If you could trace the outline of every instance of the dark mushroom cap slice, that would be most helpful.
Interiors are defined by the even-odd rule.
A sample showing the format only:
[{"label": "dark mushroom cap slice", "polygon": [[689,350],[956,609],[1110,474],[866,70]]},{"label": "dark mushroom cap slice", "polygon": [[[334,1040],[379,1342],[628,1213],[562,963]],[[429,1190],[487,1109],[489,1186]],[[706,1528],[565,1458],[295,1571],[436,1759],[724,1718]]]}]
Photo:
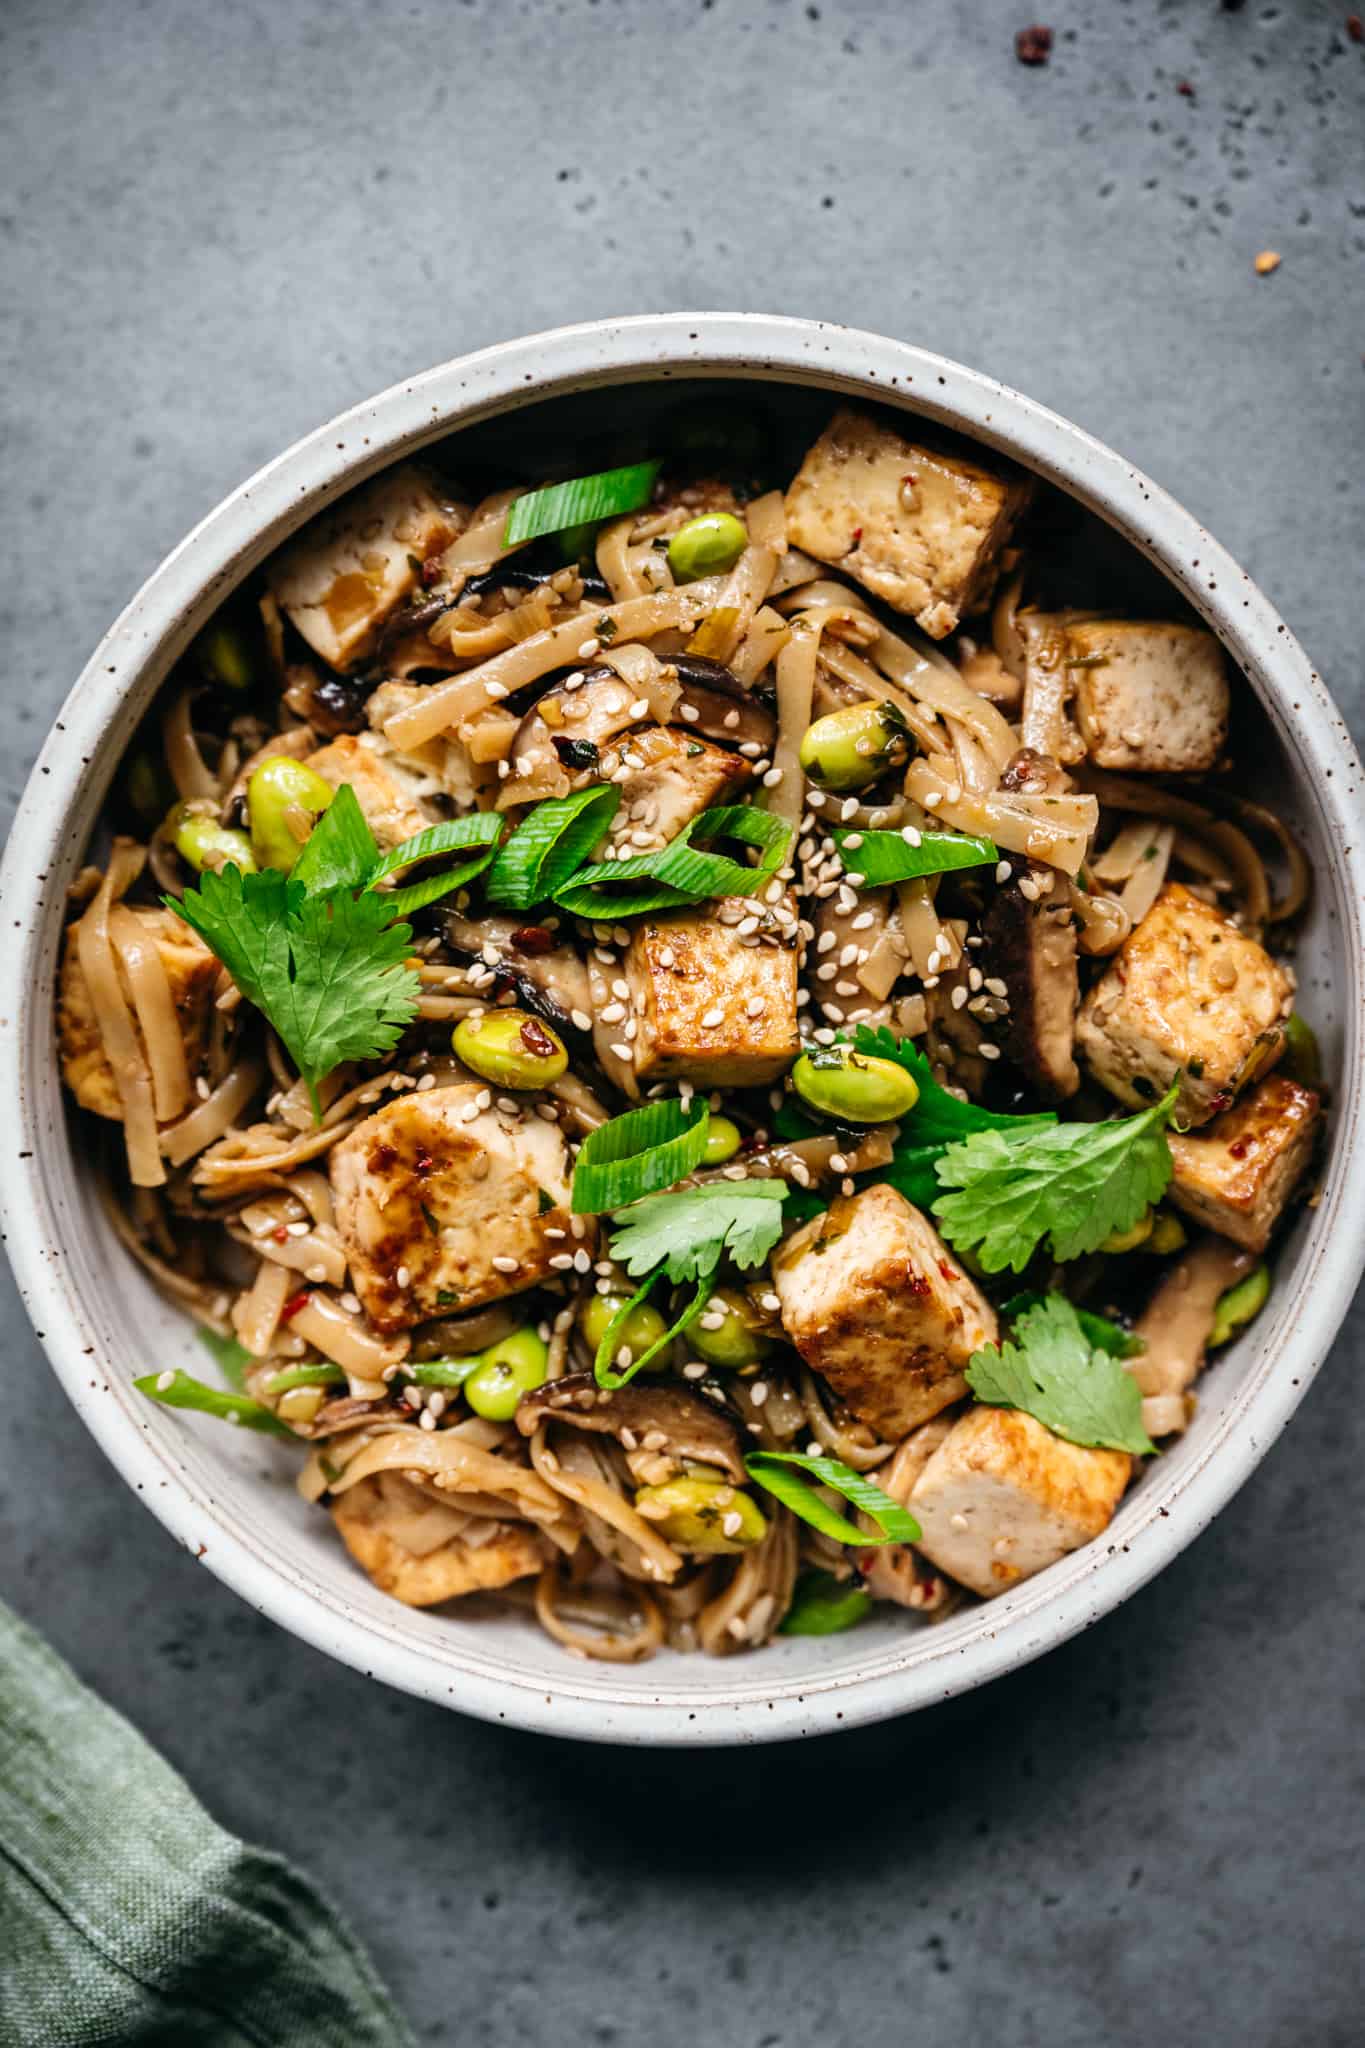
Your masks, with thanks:
[{"label": "dark mushroom cap slice", "polygon": [[517,1426],[524,1435],[531,1436],[542,1423],[552,1421],[620,1438],[627,1431],[637,1447],[665,1451],[677,1459],[718,1467],[739,1485],[746,1481],[738,1429],[728,1416],[686,1391],[669,1385],[634,1382],[612,1393],[599,1388],[590,1374],[577,1373],[549,1382],[524,1396],[517,1409]]}]

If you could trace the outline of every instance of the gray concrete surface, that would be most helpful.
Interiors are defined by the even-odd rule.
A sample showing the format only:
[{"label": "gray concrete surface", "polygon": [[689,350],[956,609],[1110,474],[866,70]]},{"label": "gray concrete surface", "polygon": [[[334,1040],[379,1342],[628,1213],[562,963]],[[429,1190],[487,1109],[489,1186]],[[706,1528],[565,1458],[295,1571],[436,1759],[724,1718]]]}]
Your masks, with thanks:
[{"label": "gray concrete surface", "polygon": [[[332,411],[418,367],[505,335],[599,313],[712,304],[813,313],[904,335],[991,370],[1085,423],[1182,496],[1264,582],[1360,727],[1365,60],[1338,4],[1036,0],[1058,35],[1050,67],[1026,71],[1011,52],[1026,0],[464,0],[236,0],[6,0],[0,12],[5,137],[2,793],[7,817],[53,710],[112,613],[191,522],[257,463]],[[108,1469],[58,1395],[6,1281],[0,1329],[6,1399],[0,1466],[0,1588],[185,1771],[220,1818],[318,1869],[365,1933],[425,2040],[803,2048],[830,2042],[984,2040],[999,2048],[1164,2042],[1331,2048],[1361,2039],[1362,1412],[1365,1318],[1359,1310],[1290,1434],[1209,1535],[1121,1614],[1013,1681],[923,1718],[796,1749],[685,1758],[582,1751],[449,1718],[347,1674],[258,1619],[179,1551]],[[1284,264],[1262,280],[1251,261],[1270,246]]]}]

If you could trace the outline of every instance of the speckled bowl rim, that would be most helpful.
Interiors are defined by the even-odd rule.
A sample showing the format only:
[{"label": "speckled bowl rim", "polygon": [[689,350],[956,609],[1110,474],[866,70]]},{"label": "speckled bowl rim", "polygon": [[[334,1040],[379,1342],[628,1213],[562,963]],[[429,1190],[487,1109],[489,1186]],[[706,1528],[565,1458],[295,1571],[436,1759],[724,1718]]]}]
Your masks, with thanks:
[{"label": "speckled bowl rim", "polygon": [[[1365,1236],[1344,1211],[1346,1189],[1362,1164],[1360,1018],[1365,933],[1361,771],[1344,722],[1319,678],[1263,594],[1185,510],[1120,456],[1051,411],[977,372],[902,342],[825,323],[752,314],[696,313],[597,321],[498,344],[405,381],[309,434],[239,487],[168,556],[112,627],[79,678],[34,767],[0,869],[0,1122],[10,1148],[0,1183],[0,1212],[18,1285],[58,1377],[107,1456],[174,1535],[256,1609],[341,1661],[416,1695],[494,1721],[585,1739],[691,1745],[782,1739],[875,1721],[943,1700],[1027,1662],[1112,1610],[1193,1540],[1253,1470],[1294,1410],[1329,1349],[1365,1264]],[[802,384],[897,403],[1002,450],[1081,500],[1156,563],[1232,649],[1312,789],[1341,929],[1345,1048],[1325,1197],[1295,1258],[1292,1287],[1278,1287],[1256,1357],[1199,1458],[1182,1472],[1157,1464],[1131,1501],[1122,1542],[1094,1543],[976,1612],[966,1632],[907,1631],[903,1647],[871,1655],[866,1669],[783,1679],[760,1658],[736,1660],[721,1691],[700,1693],[660,1667],[587,1667],[548,1650],[543,1679],[501,1669],[487,1654],[430,1656],[369,1615],[359,1615],[253,1540],[249,1522],[200,1492],[87,1364],[93,1321],[63,1269],[54,1217],[59,1186],[77,1173],[68,1146],[44,1141],[42,1080],[51,1086],[50,1005],[29,1000],[49,975],[72,863],[72,813],[89,814],[128,731],[135,696],[146,697],[222,596],[307,516],[378,468],[456,429],[531,400],[609,385],[705,374]]]}]

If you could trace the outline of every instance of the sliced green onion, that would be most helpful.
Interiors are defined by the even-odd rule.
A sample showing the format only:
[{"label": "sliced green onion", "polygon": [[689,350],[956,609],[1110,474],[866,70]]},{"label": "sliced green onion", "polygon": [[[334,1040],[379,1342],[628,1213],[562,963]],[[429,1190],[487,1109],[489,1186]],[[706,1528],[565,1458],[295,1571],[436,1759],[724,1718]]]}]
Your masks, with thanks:
[{"label": "sliced green onion", "polygon": [[466,1357],[405,1364],[402,1369],[405,1376],[418,1385],[458,1389],[484,1362],[484,1353],[479,1353]]},{"label": "sliced green onion", "polygon": [[638,510],[648,504],[661,463],[655,459],[551,485],[520,496],[510,507],[503,537],[503,549],[549,534]]},{"label": "sliced green onion", "polygon": [[470,858],[453,867],[423,878],[407,886],[385,893],[385,901],[391,903],[396,921],[467,884],[491,864],[506,821],[495,812],[476,812],[431,826],[396,847],[380,860],[368,878],[367,888],[412,865],[450,852],[470,850]]},{"label": "sliced green onion", "polygon": [[988,838],[925,831],[913,845],[897,831],[852,831],[835,828],[832,833],[844,864],[847,879],[856,876],[853,887],[874,887],[924,876],[996,863],[999,859],[998,847]]},{"label": "sliced green onion", "polygon": [[166,1405],[203,1412],[248,1429],[292,1438],[294,1433],[265,1405],[243,1394],[212,1388],[180,1370],[140,1376],[132,1384],[145,1395]]},{"label": "sliced green onion", "polygon": [[291,871],[291,880],[302,882],[311,895],[341,888],[360,889],[371,879],[380,851],[351,785],[343,783],[314,826]]},{"label": "sliced green onion", "polygon": [[492,906],[524,910],[552,895],[577,871],[611,826],[621,799],[620,785],[596,782],[565,797],[543,800],[531,809],[498,852],[485,885],[486,901]]},{"label": "sliced green onion", "polygon": [[[668,845],[654,852],[582,868],[554,896],[559,906],[574,915],[611,921],[660,909],[681,907],[712,897],[755,894],[781,866],[792,842],[792,825],[751,805],[719,806],[692,819]],[[757,865],[745,865],[725,855],[701,851],[693,841],[709,842],[718,838],[732,838],[757,848],[761,855]]]},{"label": "sliced green onion", "polygon": [[714,1269],[698,1279],[693,1297],[670,1327],[626,1367],[616,1371],[614,1362],[623,1332],[632,1313],[642,1305],[665,1268],[661,1265],[647,1277],[635,1294],[620,1307],[609,1323],[598,1347],[594,1362],[594,1376],[599,1387],[614,1391],[626,1385],[699,1317],[711,1295]]},{"label": "sliced green onion", "polygon": [[822,1636],[845,1631],[865,1619],[874,1604],[871,1594],[847,1581],[840,1581],[827,1571],[809,1571],[798,1580],[792,1602],[777,1632],[786,1635]]},{"label": "sliced green onion", "polygon": [[231,1387],[240,1391],[244,1389],[246,1371],[256,1363],[254,1356],[235,1338],[224,1336],[206,1326],[200,1326],[198,1333],[201,1341],[217,1363],[224,1378]]},{"label": "sliced green onion", "polygon": [[625,1207],[642,1197],[674,1186],[702,1161],[710,1116],[705,1098],[695,1094],[686,1106],[678,1099],[663,1099],[643,1105],[601,1125],[584,1139],[577,1157],[572,1188],[571,1209],[580,1214],[605,1214]]},{"label": "sliced green onion", "polygon": [[[1077,1319],[1091,1347],[1121,1359],[1138,1356],[1146,1350],[1145,1341],[1134,1333],[1106,1318],[1072,1304]],[[1012,1320],[1044,1303],[1046,1296],[1038,1291],[1023,1291],[1002,1305],[1001,1314]]]},{"label": "sliced green onion", "polygon": [[[747,1454],[744,1462],[748,1474],[801,1519],[836,1541],[861,1548],[892,1542],[915,1542],[922,1532],[914,1516],[870,1480],[834,1457],[764,1451]],[[818,1484],[831,1488],[872,1519],[883,1534],[869,1537],[827,1504],[815,1489]]]},{"label": "sliced green onion", "polygon": [[285,1393],[296,1387],[317,1386],[344,1383],[348,1376],[339,1366],[323,1361],[316,1361],[310,1364],[302,1365],[275,1372],[264,1383],[264,1390],[271,1394]]}]

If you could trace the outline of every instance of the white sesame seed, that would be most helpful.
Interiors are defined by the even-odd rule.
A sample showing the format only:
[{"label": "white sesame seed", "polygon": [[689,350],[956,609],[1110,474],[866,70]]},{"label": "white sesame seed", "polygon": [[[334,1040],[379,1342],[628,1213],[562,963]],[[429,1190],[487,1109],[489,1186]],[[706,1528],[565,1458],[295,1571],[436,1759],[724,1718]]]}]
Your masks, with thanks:
[{"label": "white sesame seed", "polygon": [[806,1445],[806,1455],[812,1457],[823,1457],[825,1453],[824,1448],[818,1441],[812,1440]]},{"label": "white sesame seed", "polygon": [[158,1391],[165,1392],[174,1386],[176,1377],[174,1370],[163,1370],[157,1377],[156,1386]]},{"label": "white sesame seed", "polygon": [[952,1008],[959,1011],[967,1001],[968,992],[966,987],[960,984],[953,988],[950,999]]},{"label": "white sesame seed", "polygon": [[685,1364],[682,1369],[682,1375],[686,1380],[695,1381],[705,1378],[708,1370],[704,1363],[694,1361]]},{"label": "white sesame seed", "polygon": [[901,829],[901,837],[911,848],[919,848],[922,843],[922,834],[914,825],[907,825]]},{"label": "white sesame seed", "polygon": [[934,791],[927,791],[921,800],[924,808],[929,809],[938,807],[944,800],[942,792]]},{"label": "white sesame seed", "polygon": [[550,1256],[547,1263],[552,1270],[560,1272],[571,1270],[574,1264],[573,1254],[565,1253],[557,1253]]},{"label": "white sesame seed", "polygon": [[573,1256],[574,1270],[580,1274],[586,1275],[592,1268],[592,1263],[591,1255],[585,1247],[580,1246]]},{"label": "white sesame seed", "polygon": [[641,719],[648,714],[650,706],[647,698],[639,698],[631,703],[628,714],[634,719]]},{"label": "white sesame seed", "polygon": [[1013,871],[1009,862],[1002,859],[998,864],[995,873],[996,882],[1002,885],[1010,881]]},{"label": "white sesame seed", "polygon": [[1038,885],[1030,876],[1022,876],[1018,885],[1021,893],[1028,901],[1037,902],[1040,893]]},{"label": "white sesame seed", "polygon": [[621,1041],[610,1044],[609,1049],[614,1056],[628,1064],[633,1062],[634,1058],[633,1048],[629,1042]]},{"label": "white sesame seed", "polygon": [[690,703],[683,703],[679,708],[679,714],[683,721],[690,724],[698,722],[700,718],[700,712],[698,707]]},{"label": "white sesame seed", "polygon": [[979,1050],[982,1057],[992,1061],[1001,1057],[999,1048],[984,1041],[979,1045]]},{"label": "white sesame seed", "polygon": [[746,1011],[749,1017],[753,1018],[762,1014],[765,1007],[764,997],[756,995],[749,998],[746,1003]]},{"label": "white sesame seed", "polygon": [[592,1020],[589,1014],[579,1009],[575,1009],[570,1012],[572,1024],[580,1031],[586,1031],[591,1028]]},{"label": "white sesame seed", "polygon": [[503,1274],[511,1274],[517,1272],[519,1263],[517,1259],[508,1255],[494,1255],[490,1262],[495,1270]]},{"label": "white sesame seed", "polygon": [[762,784],[765,788],[775,788],[783,781],[784,772],[781,768],[773,767],[761,776]]},{"label": "white sesame seed", "polygon": [[600,652],[600,642],[596,637],[591,637],[579,645],[577,652],[578,659],[590,660]]},{"label": "white sesame seed", "polygon": [[756,1380],[750,1385],[749,1392],[750,1398],[754,1406],[760,1407],[768,1400],[770,1390],[767,1383],[761,1380]]},{"label": "white sesame seed", "polygon": [[507,686],[494,679],[489,679],[484,686],[486,696],[491,699],[498,700],[506,698],[509,693]]},{"label": "white sesame seed", "polygon": [[722,1521],[722,1532],[728,1537],[732,1538],[739,1535],[743,1526],[742,1517],[738,1511],[733,1510],[723,1516]]},{"label": "white sesame seed", "polygon": [[863,834],[855,832],[847,835],[842,843],[844,851],[855,850],[863,845]]},{"label": "white sesame seed", "polygon": [[724,1012],[721,1007],[714,1007],[704,1012],[700,1020],[703,1029],[712,1029],[717,1027],[723,1022]]},{"label": "white sesame seed", "polygon": [[436,1074],[429,1073],[419,1078],[417,1082],[417,1092],[425,1092],[432,1090],[436,1084]]},{"label": "white sesame seed", "polygon": [[400,1289],[406,1289],[410,1284],[411,1278],[410,1269],[405,1265],[400,1265],[397,1269],[395,1275],[395,1284]]}]

